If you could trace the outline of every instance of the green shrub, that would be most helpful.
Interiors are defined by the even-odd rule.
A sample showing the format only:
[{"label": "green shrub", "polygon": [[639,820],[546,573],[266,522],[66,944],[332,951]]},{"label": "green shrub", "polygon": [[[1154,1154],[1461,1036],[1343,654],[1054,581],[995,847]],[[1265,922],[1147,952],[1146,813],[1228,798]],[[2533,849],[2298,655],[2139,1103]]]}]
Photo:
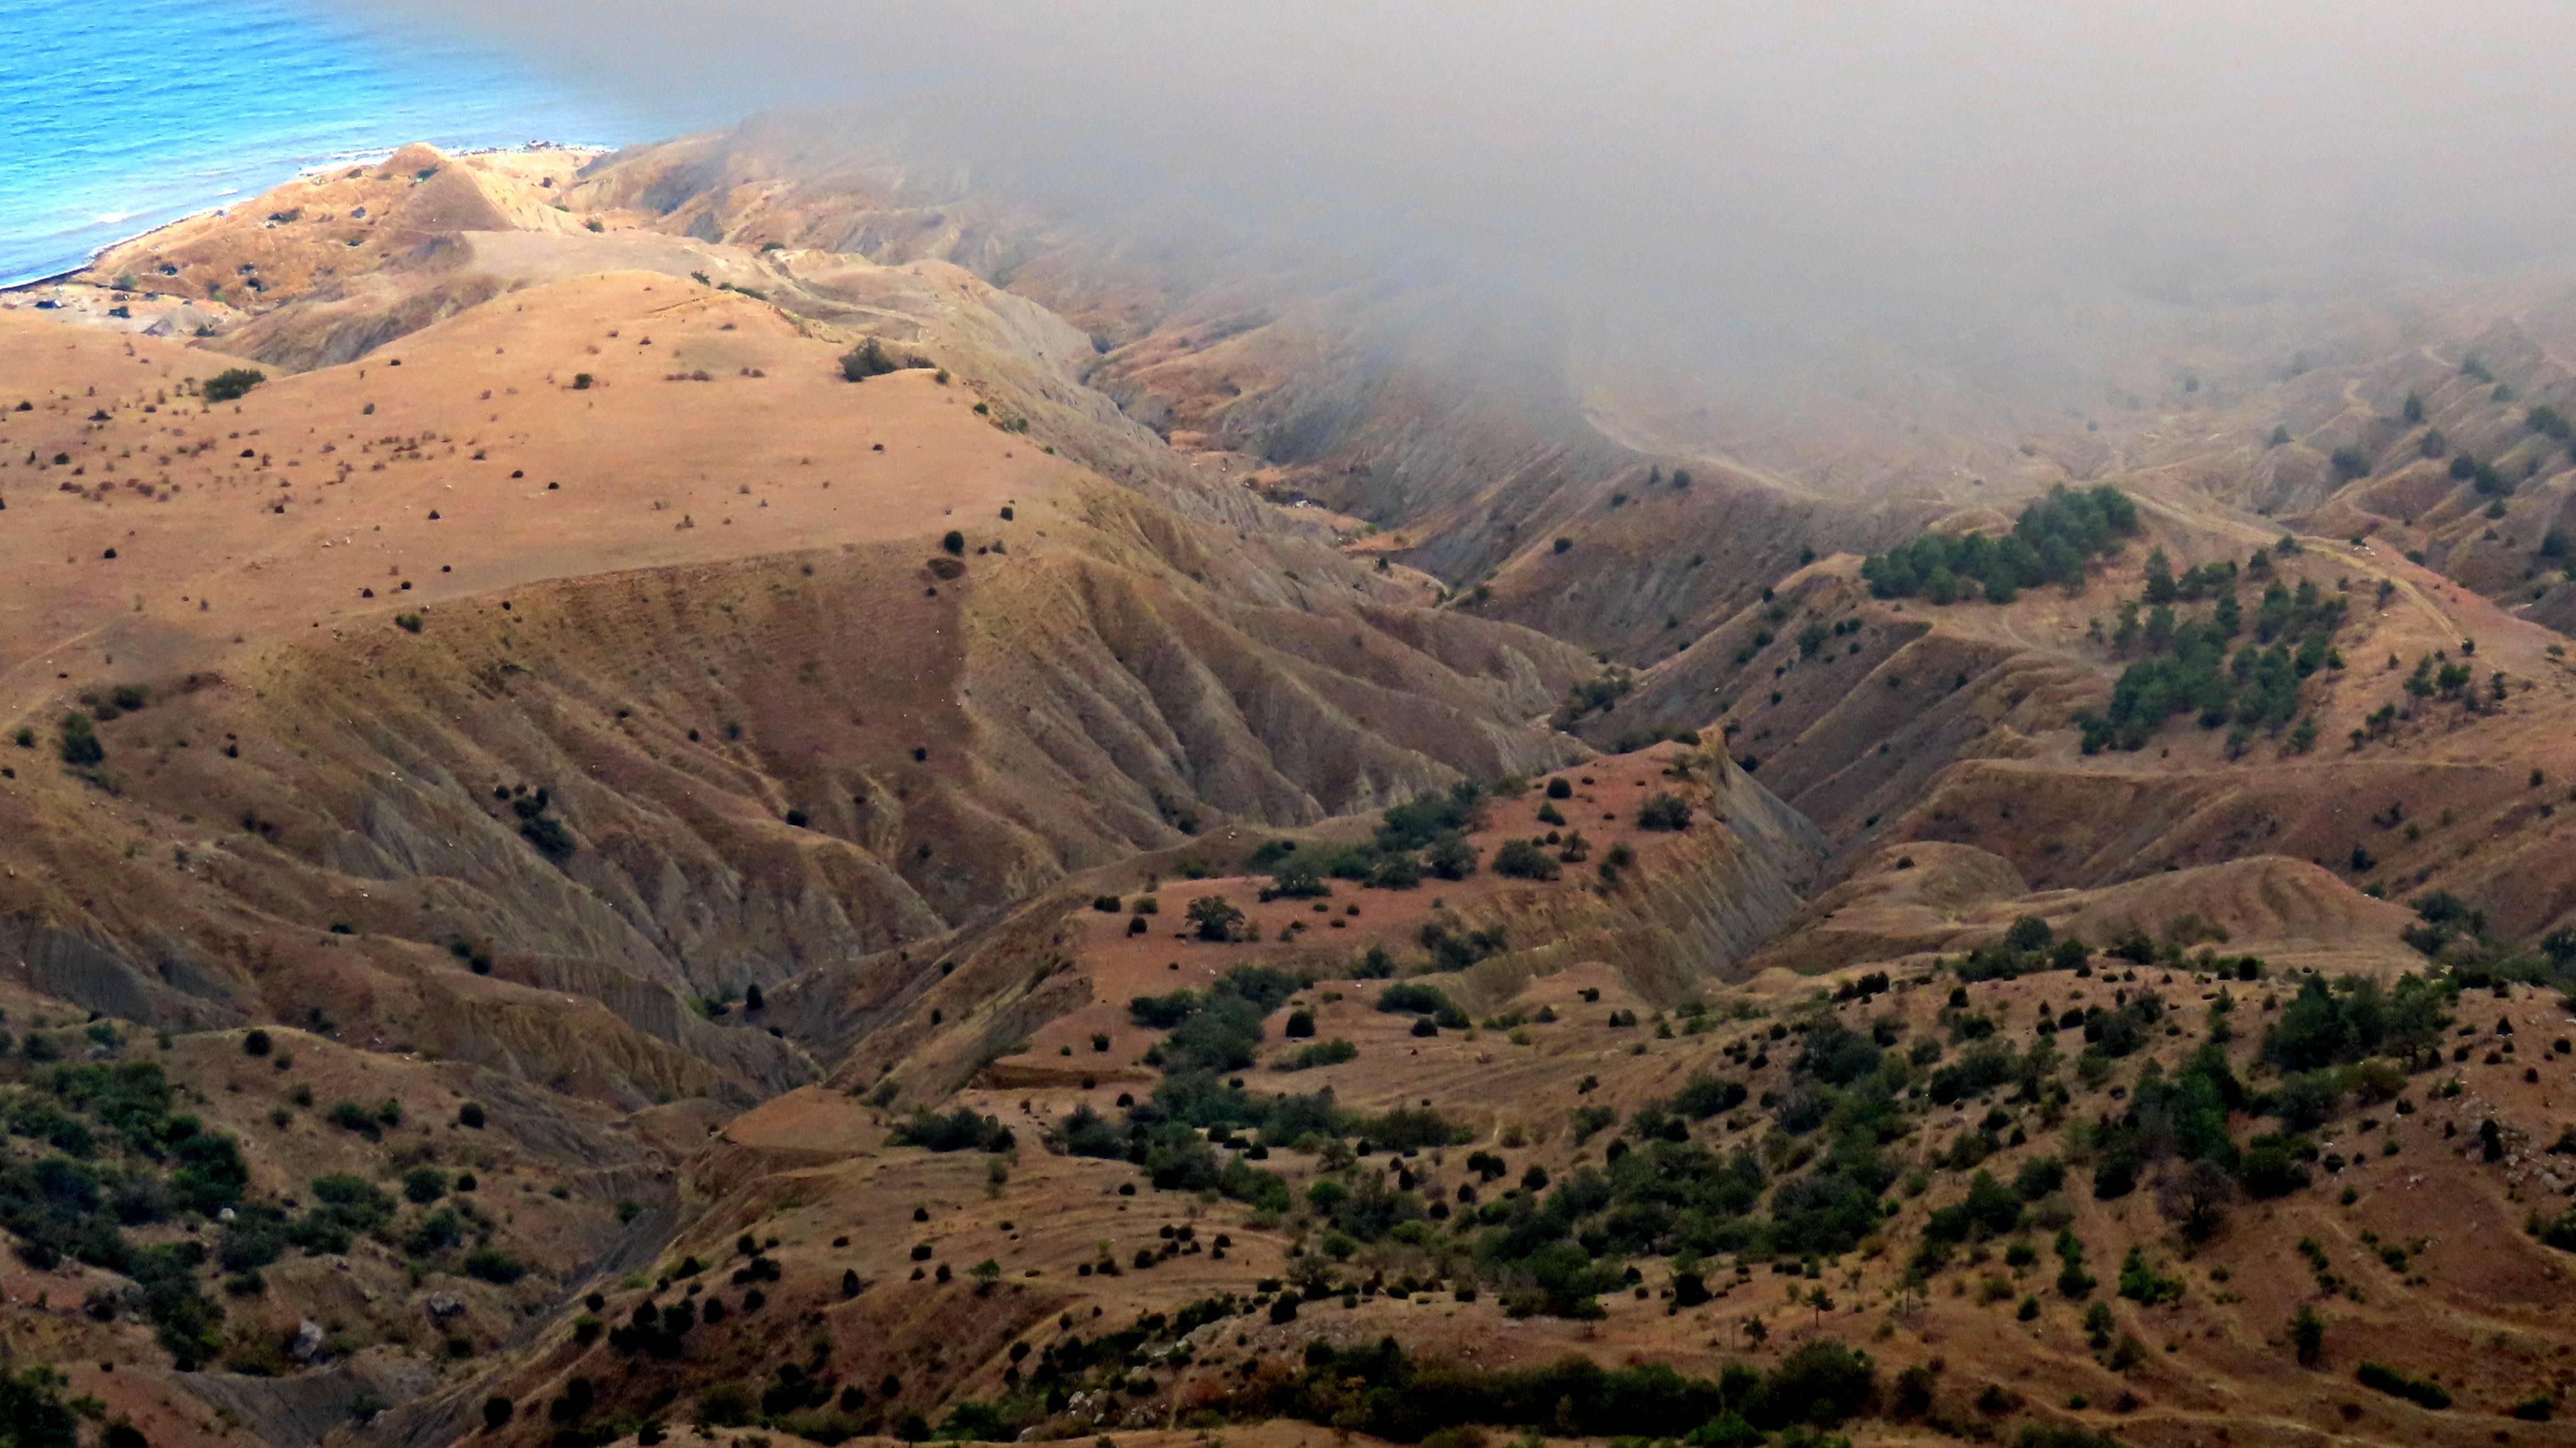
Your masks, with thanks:
[{"label": "green shrub", "polygon": [[469,1276],[499,1285],[511,1285],[523,1276],[527,1269],[511,1255],[496,1248],[483,1247],[467,1255],[462,1264],[462,1270]]},{"label": "green shrub", "polygon": [[[354,1235],[376,1231],[392,1218],[393,1201],[363,1179],[346,1173],[317,1179],[310,1185],[315,1202],[302,1217],[278,1224],[285,1240],[313,1255],[332,1255],[346,1252]],[[255,1222],[255,1214],[242,1219]]]},{"label": "green shrub", "polygon": [[1560,872],[1558,864],[1543,848],[1526,839],[1513,839],[1506,842],[1495,851],[1491,866],[1496,874],[1507,877],[1543,881],[1555,879]]},{"label": "green shrub", "polygon": [[1554,717],[1558,728],[1568,728],[1594,712],[1605,712],[1613,708],[1618,700],[1634,690],[1634,675],[1619,666],[1605,664],[1595,677],[1571,686],[1566,699]]},{"label": "green shrub", "polygon": [[[1660,1362],[1610,1369],[1578,1356],[1540,1367],[1496,1369],[1412,1358],[1391,1338],[1338,1351],[1320,1340],[1307,1349],[1305,1372],[1288,1381],[1245,1389],[1232,1405],[1240,1415],[1289,1416],[1403,1442],[1418,1442],[1439,1431],[1476,1423],[1508,1428],[1542,1423],[1567,1436],[1681,1438],[1718,1448],[1757,1441],[1761,1432],[1808,1424],[1829,1427],[1866,1412],[1877,1400],[1875,1369],[1867,1355],[1828,1341],[1810,1342],[1793,1351],[1767,1375],[1736,1365],[1714,1379],[1686,1377]],[[1730,1419],[1744,1428],[1714,1429]]]},{"label": "green shrub", "polygon": [[69,1381],[47,1364],[33,1363],[13,1371],[0,1371],[0,1421],[9,1425],[11,1443],[29,1448],[74,1448],[79,1440],[80,1411],[62,1401],[61,1390]]},{"label": "green shrub", "polygon": [[896,1145],[918,1146],[939,1153],[973,1149],[996,1153],[1009,1151],[1014,1143],[1013,1133],[998,1118],[979,1114],[963,1104],[945,1116],[925,1108],[917,1108],[910,1119],[897,1125],[889,1139]]},{"label": "green shrub", "polygon": [[1692,1120],[1704,1120],[1743,1104],[1748,1094],[1746,1085],[1696,1072],[1687,1080],[1670,1101],[1670,1110]]},{"label": "green shrub", "polygon": [[334,1104],[326,1114],[326,1120],[336,1127],[375,1140],[381,1129],[374,1112],[356,1102],[343,1100]]},{"label": "green shrub", "polygon": [[1670,793],[1659,793],[1648,800],[1639,810],[1637,821],[1640,828],[1658,831],[1679,831],[1688,829],[1692,813],[1690,805],[1678,796]]},{"label": "green shrub", "polygon": [[[2262,1042],[2262,1058],[2289,1072],[2310,1071],[2380,1055],[2412,1057],[2436,1048],[2447,1024],[2456,987],[2409,973],[2387,988],[2367,977],[2347,976],[2330,984],[2321,976],[2307,976]],[[2427,921],[2438,926],[2450,923],[2442,902],[2428,896],[2418,906]]]},{"label": "green shrub", "polygon": [[1973,1176],[1967,1195],[1961,1202],[1932,1211],[1923,1229],[1926,1239],[1938,1242],[1963,1242],[1973,1237],[1999,1236],[2015,1229],[2021,1222],[2022,1206],[2020,1197],[1997,1181],[1991,1174],[1980,1170]]},{"label": "green shrub", "polygon": [[103,762],[105,753],[103,745],[96,736],[91,718],[88,714],[76,711],[65,715],[60,724],[59,755],[64,762],[76,768],[91,768]]},{"label": "green shrub", "polygon": [[1481,787],[1464,781],[1444,794],[1389,807],[1384,813],[1374,841],[1381,850],[1396,851],[1421,849],[1443,836],[1474,828],[1484,796]]},{"label": "green shrub", "polygon": [[1464,880],[1475,873],[1477,866],[1476,853],[1461,833],[1448,832],[1433,840],[1423,854],[1423,869],[1435,878],[1451,881]]},{"label": "green shrub", "polygon": [[2026,1160],[2015,1174],[2014,1191],[2025,1201],[2036,1202],[2062,1189],[2066,1170],[2061,1160],[2054,1156],[2038,1156]]},{"label": "green shrub", "polygon": [[2365,1362],[2357,1368],[2355,1376],[2359,1383],[2376,1391],[2411,1401],[2430,1410],[2447,1409],[2453,1401],[2449,1392],[2436,1382],[2412,1377],[2395,1369],[2377,1363]]},{"label": "green shrub", "polygon": [[1198,939],[1214,942],[1228,942],[1242,939],[1247,926],[1246,918],[1240,908],[1221,896],[1201,896],[1191,901],[1184,913]]},{"label": "green shrub", "polygon": [[1131,1017],[1148,1028],[1170,1030],[1172,1036],[1148,1053],[1148,1062],[1173,1070],[1235,1071],[1252,1065],[1263,1038],[1262,1021],[1293,993],[1311,982],[1311,976],[1268,966],[1237,966],[1220,978],[1203,997],[1184,989],[1159,997],[1137,997],[1129,1003]]},{"label": "green shrub", "polygon": [[2258,1199],[2275,1198],[2307,1187],[2312,1182],[2301,1156],[2302,1147],[2312,1156],[2314,1147],[2298,1138],[2275,1135],[2257,1136],[2249,1145],[2240,1160],[2239,1177],[2248,1195]]},{"label": "green shrub", "polygon": [[2118,1440],[2069,1424],[2034,1424],[2025,1426],[2015,1440],[2015,1448],[2120,1448]]},{"label": "green shrub", "polygon": [[1372,867],[1365,883],[1372,888],[1390,890],[1410,890],[1419,887],[1424,875],[1422,862],[1409,852],[1383,856]]},{"label": "green shrub", "polygon": [[2294,1315],[2288,1330],[2296,1360],[2302,1367],[2313,1367],[2320,1360],[2325,1323],[2312,1306],[2302,1305]]},{"label": "green shrub", "polygon": [[1348,1040],[1336,1038],[1306,1046],[1280,1059],[1273,1068],[1285,1072],[1292,1072],[1345,1063],[1356,1058],[1358,1049]]},{"label": "green shrub", "polygon": [[898,360],[879,339],[871,337],[841,357],[839,363],[844,380],[855,383],[908,368],[922,365],[919,359]]},{"label": "green shrub", "polygon": [[2549,1219],[2535,1219],[2531,1225],[2532,1234],[2545,1245],[2564,1251],[2576,1252],[2576,1208]]},{"label": "green shrub", "polygon": [[[537,812],[522,810],[519,833],[549,859],[560,862],[569,858],[577,849],[576,841],[569,830],[560,820],[543,813],[544,791],[539,791]],[[513,803],[525,806],[529,801],[521,800]]]},{"label": "green shrub", "polygon": [[1439,988],[1418,982],[1407,981],[1390,985],[1380,993],[1375,1008],[1382,1013],[1400,1013],[1431,1017],[1441,1026],[1459,1030],[1470,1024],[1466,1015]]},{"label": "green shrub", "polygon": [[2185,1284],[2179,1279],[2162,1276],[2149,1264],[2141,1248],[2133,1244],[2125,1254],[2118,1276],[2118,1295],[2148,1305],[2181,1300]]},{"label": "green shrub", "polygon": [[201,386],[201,394],[209,403],[219,403],[237,400],[268,380],[263,372],[247,368],[230,368],[206,379]]},{"label": "green shrub", "polygon": [[1803,1343],[1764,1376],[1759,1393],[1745,1415],[1757,1425],[1807,1423],[1830,1427],[1867,1412],[1876,1403],[1877,1391],[1874,1366],[1868,1354],[1826,1339]]},{"label": "green shrub", "polygon": [[1196,1014],[1201,1007],[1201,1000],[1195,992],[1182,988],[1161,996],[1144,996],[1131,999],[1129,1010],[1131,1018],[1138,1025],[1157,1030],[1170,1030]]}]

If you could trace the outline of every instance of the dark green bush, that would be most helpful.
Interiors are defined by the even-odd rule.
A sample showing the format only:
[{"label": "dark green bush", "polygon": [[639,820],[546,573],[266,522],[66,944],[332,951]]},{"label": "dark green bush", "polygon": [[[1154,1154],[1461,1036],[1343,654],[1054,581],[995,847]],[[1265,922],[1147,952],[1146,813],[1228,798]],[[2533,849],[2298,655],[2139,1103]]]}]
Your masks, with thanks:
[{"label": "dark green bush", "polygon": [[1491,866],[1495,873],[1504,877],[1544,881],[1555,879],[1560,872],[1558,863],[1543,848],[1524,838],[1507,841],[1496,850]]},{"label": "dark green bush", "polygon": [[911,1118],[898,1124],[889,1138],[894,1145],[918,1146],[937,1153],[972,1150],[996,1153],[1009,1151],[1015,1142],[1011,1130],[996,1117],[976,1113],[969,1107],[961,1105],[953,1112],[944,1115],[918,1107]]},{"label": "dark green bush", "polygon": [[527,1269],[509,1254],[498,1249],[486,1247],[470,1252],[462,1263],[462,1270],[469,1276],[499,1285],[511,1285],[523,1276]]},{"label": "dark green bush", "polygon": [[1278,1070],[1291,1072],[1344,1063],[1356,1058],[1358,1053],[1355,1045],[1347,1040],[1337,1038],[1303,1047],[1279,1060],[1274,1067]]},{"label": "dark green bush", "polygon": [[267,380],[263,372],[248,368],[231,368],[218,373],[204,381],[201,387],[202,398],[211,403],[220,403],[238,400]]},{"label": "dark green bush", "polygon": [[0,1370],[0,1423],[9,1424],[12,1448],[77,1448],[81,1413],[62,1401],[61,1390],[69,1381],[47,1364],[31,1363],[14,1371]]},{"label": "dark green bush", "polygon": [[1691,818],[1691,806],[1677,795],[1669,793],[1658,793],[1641,806],[1636,820],[1640,828],[1657,831],[1679,831],[1688,829]]},{"label": "dark green bush", "polygon": [[1469,1024],[1467,1016],[1438,988],[1418,982],[1408,981],[1390,985],[1380,992],[1375,1008],[1381,1012],[1430,1016],[1440,1025],[1454,1029],[1463,1028]]},{"label": "dark green bush", "polygon": [[105,756],[104,746],[96,736],[91,717],[85,713],[75,711],[64,716],[60,723],[59,754],[64,762],[76,768],[90,768],[102,763]]},{"label": "dark green bush", "polygon": [[1998,1236],[2016,1229],[2022,1218],[2022,1200],[2018,1194],[1999,1183],[1991,1174],[1978,1170],[1972,1179],[1967,1195],[1961,1202],[1932,1211],[1923,1230],[1926,1238],[1941,1242],[1964,1242],[1973,1237]]},{"label": "dark green bush", "polygon": [[326,1114],[326,1120],[336,1127],[375,1140],[380,1134],[381,1128],[374,1112],[359,1103],[344,1100],[333,1105]]},{"label": "dark green bush", "polygon": [[2408,973],[2389,988],[2368,977],[2345,976],[2330,984],[2321,976],[2308,976],[2267,1032],[2262,1045],[2262,1058],[2288,1071],[2311,1071],[2376,1055],[2415,1057],[2438,1049],[2442,1031],[2448,1024],[2457,986]]},{"label": "dark green bush", "polygon": [[2411,1376],[2382,1364],[2366,1362],[2357,1367],[2355,1377],[2359,1383],[2376,1391],[2410,1401],[2431,1410],[2443,1410],[2452,1404],[2452,1396],[2440,1384]]},{"label": "dark green bush", "polygon": [[921,365],[918,359],[898,360],[878,338],[871,337],[839,358],[839,366],[846,382],[862,382],[870,378]]},{"label": "dark green bush", "polygon": [[1285,1382],[1242,1389],[1231,1405],[1238,1414],[1294,1417],[1410,1444],[1458,1424],[1540,1425],[1565,1436],[1679,1438],[1715,1421],[1734,1417],[1759,1432],[1806,1424],[1829,1427],[1866,1412],[1876,1401],[1875,1369],[1867,1355],[1827,1341],[1810,1342],[1793,1351],[1767,1375],[1734,1365],[1716,1379],[1689,1378],[1658,1362],[1610,1370],[1577,1356],[1540,1368],[1496,1369],[1413,1359],[1390,1337],[1376,1344],[1338,1351],[1320,1341],[1309,1347],[1305,1372]]},{"label": "dark green bush", "polygon": [[2302,1367],[2312,1367],[2318,1362],[2322,1352],[2324,1321],[2311,1306],[2302,1305],[2294,1315],[2289,1330],[2296,1360]]},{"label": "dark green bush", "polygon": [[1862,577],[1877,598],[1909,598],[1921,594],[1937,605],[1977,596],[2008,604],[2019,590],[2054,582],[2072,590],[2081,586],[2088,560],[2117,552],[2123,540],[2140,531],[2135,503],[2114,488],[2102,485],[2079,493],[2061,486],[2025,509],[2011,533],[2000,541],[1973,534],[1957,537],[1927,532],[1910,544],[1863,560]]},{"label": "dark green bush", "polygon": [[2024,1427],[2015,1440],[2015,1448],[2120,1448],[2118,1440],[2069,1424],[2032,1424]]},{"label": "dark green bush", "polygon": [[1703,1120],[1739,1106],[1747,1099],[1747,1089],[1742,1083],[1694,1073],[1671,1099],[1670,1107],[1676,1113],[1694,1120]]},{"label": "dark green bush", "polygon": [[1223,897],[1211,895],[1199,897],[1191,901],[1185,913],[1198,939],[1215,942],[1227,942],[1240,939],[1246,928],[1246,920],[1242,910]]}]

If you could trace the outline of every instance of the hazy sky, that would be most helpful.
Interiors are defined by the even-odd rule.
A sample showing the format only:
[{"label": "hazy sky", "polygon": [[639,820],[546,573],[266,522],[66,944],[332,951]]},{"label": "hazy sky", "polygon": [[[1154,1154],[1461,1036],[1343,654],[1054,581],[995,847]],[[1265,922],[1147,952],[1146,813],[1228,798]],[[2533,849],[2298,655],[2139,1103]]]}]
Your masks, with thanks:
[{"label": "hazy sky", "polygon": [[390,0],[390,5],[541,44],[552,63],[683,121],[860,97],[902,119],[913,140],[1086,188],[1109,179],[1211,199],[1261,223],[1443,249],[1695,332],[1749,339],[1817,328],[1884,328],[1891,336],[2050,318],[2111,293],[2176,290],[2252,273],[2365,264],[2478,268],[2560,252],[2576,218],[2576,5],[2564,0],[1913,0],[1641,0],[1228,4],[969,0]]}]

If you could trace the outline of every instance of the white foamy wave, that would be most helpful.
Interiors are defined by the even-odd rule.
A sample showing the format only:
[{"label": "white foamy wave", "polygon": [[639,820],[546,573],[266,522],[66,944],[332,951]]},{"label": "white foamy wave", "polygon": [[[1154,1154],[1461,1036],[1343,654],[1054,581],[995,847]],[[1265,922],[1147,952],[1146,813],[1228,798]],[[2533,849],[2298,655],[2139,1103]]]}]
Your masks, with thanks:
[{"label": "white foamy wave", "polygon": [[94,219],[95,224],[102,225],[120,225],[131,219],[131,213],[119,212],[113,212],[97,215]]},{"label": "white foamy wave", "polygon": [[391,155],[390,148],[374,147],[364,149],[335,151],[316,157],[299,159],[298,174],[307,175],[338,170],[347,166],[379,163]]}]

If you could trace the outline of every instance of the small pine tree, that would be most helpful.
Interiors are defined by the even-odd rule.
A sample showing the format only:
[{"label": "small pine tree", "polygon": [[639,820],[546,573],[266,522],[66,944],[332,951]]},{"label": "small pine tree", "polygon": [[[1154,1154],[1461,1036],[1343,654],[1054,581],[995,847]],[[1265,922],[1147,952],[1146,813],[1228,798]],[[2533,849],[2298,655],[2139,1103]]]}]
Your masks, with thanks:
[{"label": "small pine tree", "polygon": [[2160,547],[2148,554],[2145,567],[2144,599],[2149,605],[2170,604],[2178,598],[2178,589],[2168,558]]},{"label": "small pine tree", "polygon": [[2304,1367],[2313,1367],[2320,1361],[2324,1328],[2324,1322],[2311,1306],[2302,1305],[2292,1319],[2289,1328],[2289,1335],[2297,1362]]}]

